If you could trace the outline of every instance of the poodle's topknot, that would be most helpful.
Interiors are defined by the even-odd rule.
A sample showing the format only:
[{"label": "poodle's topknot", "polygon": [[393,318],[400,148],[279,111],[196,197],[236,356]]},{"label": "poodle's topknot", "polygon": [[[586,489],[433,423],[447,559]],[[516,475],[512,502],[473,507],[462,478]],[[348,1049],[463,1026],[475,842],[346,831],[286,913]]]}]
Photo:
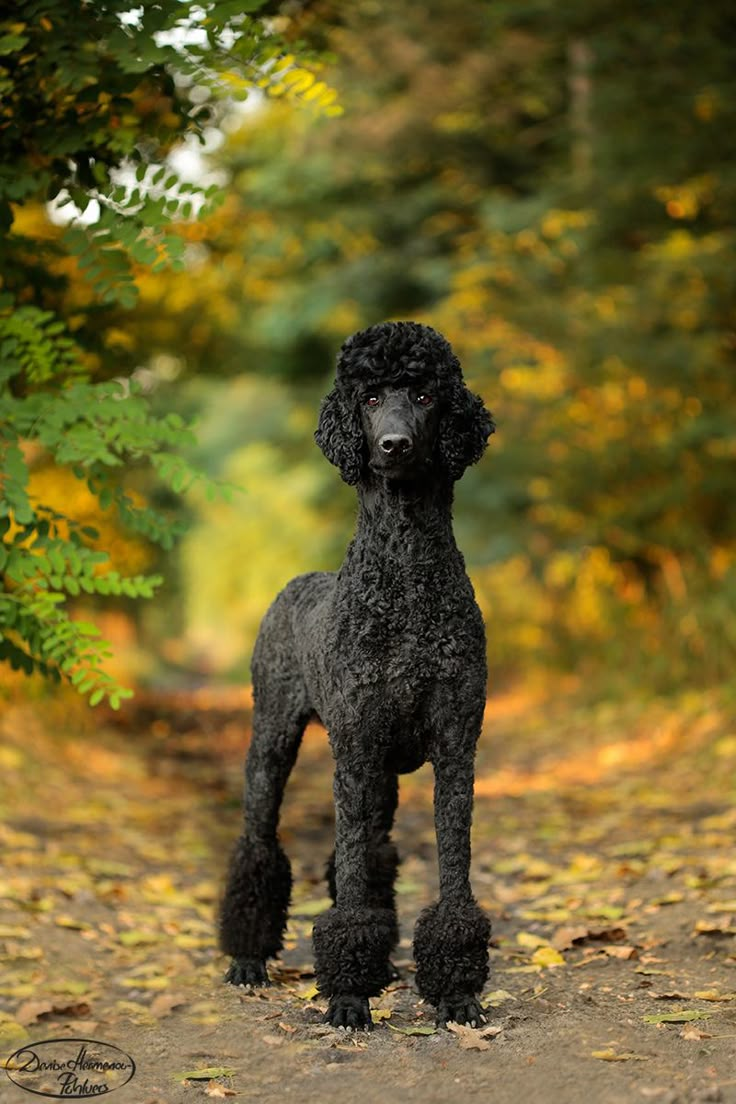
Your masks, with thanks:
[{"label": "poodle's topknot", "polygon": [[461,366],[448,341],[432,327],[411,321],[378,323],[354,334],[343,343],[338,356],[336,379],[338,387],[348,389],[356,384],[369,385],[423,382],[433,379],[439,382],[462,379]]}]

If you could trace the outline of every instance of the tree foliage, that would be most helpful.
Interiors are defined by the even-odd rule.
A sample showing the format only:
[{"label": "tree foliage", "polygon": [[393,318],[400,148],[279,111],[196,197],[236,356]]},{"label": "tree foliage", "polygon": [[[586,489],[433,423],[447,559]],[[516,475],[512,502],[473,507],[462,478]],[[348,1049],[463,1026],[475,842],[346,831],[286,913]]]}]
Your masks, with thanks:
[{"label": "tree foliage", "polygon": [[[185,138],[204,141],[224,98],[239,99],[255,88],[291,99],[305,99],[327,113],[335,113],[334,93],[298,64],[268,20],[256,16],[264,0],[146,0],[133,8],[126,0],[30,0],[0,22],[0,220],[3,233],[0,299],[0,656],[24,671],[66,677],[95,704],[106,696],[114,707],[128,693],[103,668],[108,649],[91,623],[74,617],[69,600],[85,594],[149,597],[162,580],[156,575],[125,575],[110,569],[96,530],[36,499],[29,490],[29,468],[42,456],[70,469],[98,501],[101,511],[114,506],[123,524],[169,550],[180,525],[127,491],[123,476],[147,463],[175,494],[199,478],[179,454],[194,438],[177,413],[155,414],[135,377],[114,378],[121,366],[112,349],[101,348],[100,334],[137,301],[137,281],[142,270],[182,272],[185,243],[174,223],[206,215],[221,198],[218,187],[191,184],[170,166],[169,153]],[[59,231],[45,220],[25,217],[50,202]]]}]

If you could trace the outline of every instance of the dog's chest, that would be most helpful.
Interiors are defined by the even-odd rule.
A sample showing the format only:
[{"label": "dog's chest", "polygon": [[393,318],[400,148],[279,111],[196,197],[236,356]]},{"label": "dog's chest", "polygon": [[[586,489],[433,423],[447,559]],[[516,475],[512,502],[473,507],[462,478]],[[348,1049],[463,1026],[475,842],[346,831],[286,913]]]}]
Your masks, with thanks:
[{"label": "dog's chest", "polygon": [[476,656],[484,654],[484,634],[482,622],[469,581],[464,573],[426,563],[403,570],[399,564],[394,571],[366,564],[357,586],[352,586],[339,602],[335,624],[335,646],[341,662],[358,685],[381,684],[387,698],[398,708],[424,696],[428,685],[437,680],[456,677]]}]

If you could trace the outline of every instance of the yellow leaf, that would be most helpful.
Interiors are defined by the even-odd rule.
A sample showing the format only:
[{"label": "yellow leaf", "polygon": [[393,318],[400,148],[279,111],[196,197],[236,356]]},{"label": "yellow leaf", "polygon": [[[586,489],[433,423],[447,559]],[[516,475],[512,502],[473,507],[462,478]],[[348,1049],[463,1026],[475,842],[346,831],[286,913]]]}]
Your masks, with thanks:
[{"label": "yellow leaf", "polygon": [[553,968],[565,964],[565,958],[554,948],[548,945],[537,948],[532,957],[533,963],[544,968]]},{"label": "yellow leaf", "polygon": [[314,900],[297,903],[293,906],[293,915],[301,917],[310,917],[315,916],[330,908],[332,904],[332,900],[327,897],[322,897]]},{"label": "yellow leaf", "polygon": [[594,1058],[605,1061],[630,1061],[628,1060],[644,1061],[648,1060],[646,1056],[628,1052],[622,1053],[617,1053],[611,1048],[603,1050],[592,1051],[590,1055]]},{"label": "yellow leaf", "polygon": [[314,984],[306,988],[295,991],[298,998],[305,1000],[312,1000],[319,995],[318,985]]},{"label": "yellow leaf", "polygon": [[61,915],[54,918],[54,922],[57,926],[73,930],[85,931],[92,929],[92,925],[85,921],[66,915]]},{"label": "yellow leaf", "polygon": [[520,945],[527,948],[534,949],[546,945],[547,941],[545,938],[526,931],[521,931],[516,934],[516,942]]},{"label": "yellow leaf", "polygon": [[30,937],[30,933],[23,927],[12,925],[0,924],[0,939],[27,939]]},{"label": "yellow leaf", "polygon": [[16,1021],[6,1013],[0,1013],[0,1044],[4,1048],[12,1046],[14,1044],[19,1044],[29,1037],[29,1034],[25,1027]]},{"label": "yellow leaf", "polygon": [[135,946],[155,943],[162,939],[160,935],[149,931],[135,930],[127,930],[119,933],[119,942],[125,946]]}]

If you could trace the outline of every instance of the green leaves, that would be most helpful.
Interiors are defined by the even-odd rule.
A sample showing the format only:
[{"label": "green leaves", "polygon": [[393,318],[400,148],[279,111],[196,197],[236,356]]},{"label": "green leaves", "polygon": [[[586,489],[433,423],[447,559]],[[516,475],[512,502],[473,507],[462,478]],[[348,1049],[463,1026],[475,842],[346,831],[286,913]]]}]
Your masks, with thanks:
[{"label": "green leaves", "polygon": [[[137,304],[139,270],[183,269],[186,249],[176,225],[212,211],[222,198],[221,188],[184,181],[167,159],[177,142],[189,135],[203,141],[218,99],[256,87],[268,69],[298,73],[303,98],[331,104],[330,91],[290,60],[278,68],[284,49],[277,33],[253,17],[264,0],[159,0],[136,7],[125,0],[76,5],[72,20],[67,0],[22,5],[13,17],[0,18],[0,228],[4,236],[0,285],[0,634],[0,658],[20,670],[68,680],[95,705],[106,699],[115,709],[128,693],[104,669],[111,652],[94,627],[75,613],[84,597],[151,598],[162,580],[159,575],[123,574],[111,569],[98,531],[36,499],[30,491],[30,469],[39,462],[69,467],[86,485],[101,513],[111,509],[125,527],[168,550],[182,529],[181,521],[150,507],[126,489],[125,474],[138,466],[151,465],[170,492],[180,495],[202,478],[178,453],[195,441],[191,431],[177,415],[153,416],[149,402],[131,378],[108,381],[116,366],[102,337],[106,317]],[[51,200],[63,230],[56,233],[43,218],[44,204]],[[30,219],[16,217],[20,205],[34,203]],[[73,281],[78,271],[87,283],[81,296]],[[205,481],[208,498],[221,490]]]},{"label": "green leaves", "polygon": [[158,574],[126,576],[107,568],[108,554],[99,547],[99,532],[32,500],[28,493],[29,471],[21,441],[32,442],[46,450],[58,464],[72,465],[76,477],[85,481],[103,510],[113,506],[124,525],[169,549],[182,525],[143,505],[136,504],[111,474],[139,459],[154,464],[174,490],[182,490],[201,477],[169,449],[192,444],[193,434],[177,414],[155,418],[135,385],[125,388],[118,382],[98,384],[77,380],[58,393],[42,391],[17,399],[6,390],[0,393],[0,470],[0,569],[4,584],[0,594],[0,658],[26,673],[66,678],[95,705],[107,698],[114,709],[131,693],[105,672],[104,663],[112,654],[96,628],[88,622],[75,619],[67,608],[67,599],[100,595],[130,599],[151,598],[163,579]]},{"label": "green leaves", "polygon": [[58,375],[79,370],[78,353],[73,342],[66,332],[64,323],[50,311],[27,305],[15,306],[12,297],[7,297],[5,309],[0,305],[0,389],[16,374],[22,373],[27,382],[33,384],[45,383]]},{"label": "green leaves", "polygon": [[[110,184],[107,193],[97,190],[93,194],[100,206],[100,215],[94,223],[83,226],[76,218],[66,229],[63,240],[69,252],[76,257],[81,272],[92,285],[95,295],[104,303],[130,308],[136,305],[138,291],[135,280],[135,266],[151,267],[155,272],[167,267],[177,272],[183,270],[185,242],[174,227],[177,222],[189,220],[196,210],[197,218],[211,213],[224,197],[218,185],[198,186],[182,180],[165,165],[150,173],[150,165],[140,164],[136,171],[136,187]],[[75,200],[71,190],[59,206],[60,211]]]}]

